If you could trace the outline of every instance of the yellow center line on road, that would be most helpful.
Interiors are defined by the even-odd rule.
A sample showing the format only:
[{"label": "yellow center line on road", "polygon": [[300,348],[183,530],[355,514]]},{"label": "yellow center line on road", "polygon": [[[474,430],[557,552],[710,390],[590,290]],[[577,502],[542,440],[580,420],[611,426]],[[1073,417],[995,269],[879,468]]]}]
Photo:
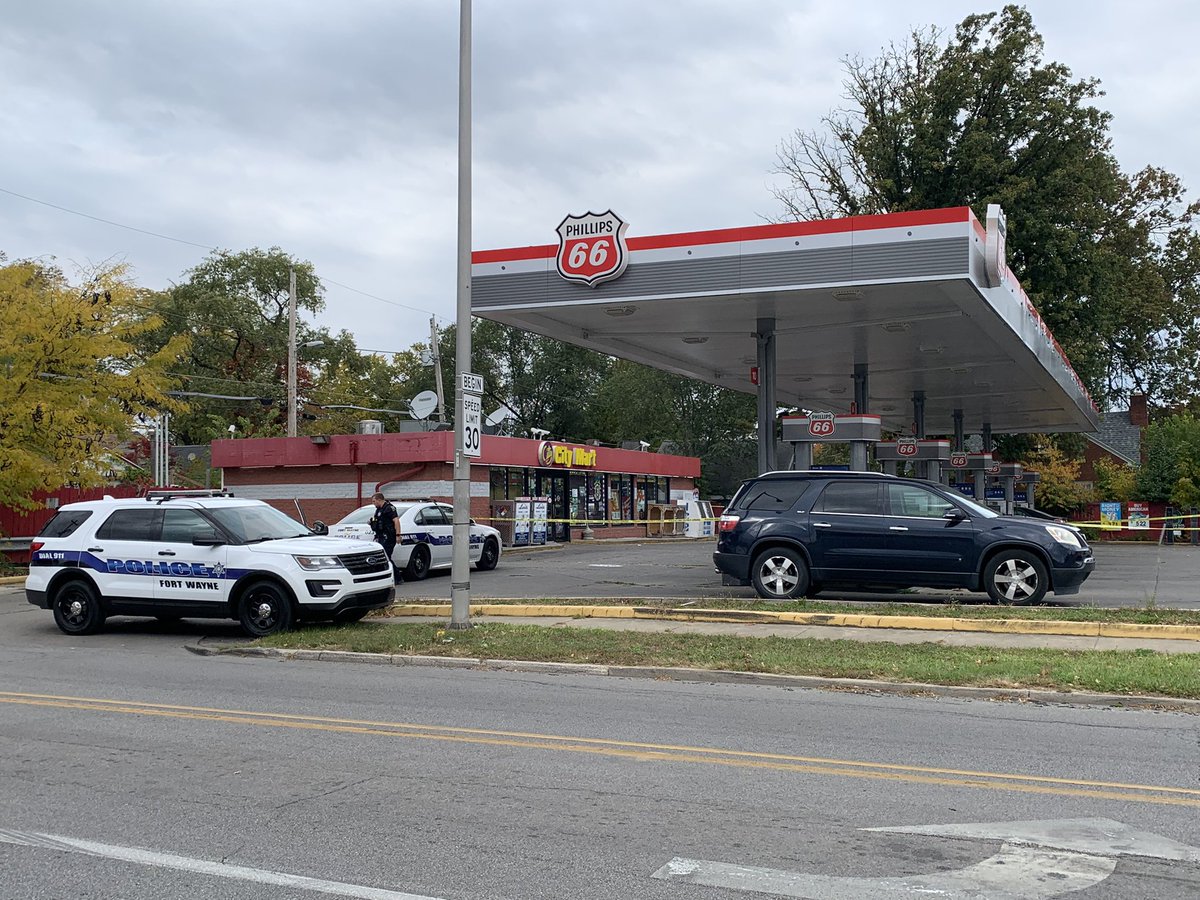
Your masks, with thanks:
[{"label": "yellow center line on road", "polygon": [[1170,786],[1084,780],[848,760],[681,745],[662,744],[402,722],[397,723],[218,708],[183,706],[94,698],[0,691],[0,703],[254,726],[441,741],[490,746],[579,753],[651,761],[717,765],[745,769],[766,770],[1064,796],[1071,796],[1194,807],[1200,808],[1200,790]]}]

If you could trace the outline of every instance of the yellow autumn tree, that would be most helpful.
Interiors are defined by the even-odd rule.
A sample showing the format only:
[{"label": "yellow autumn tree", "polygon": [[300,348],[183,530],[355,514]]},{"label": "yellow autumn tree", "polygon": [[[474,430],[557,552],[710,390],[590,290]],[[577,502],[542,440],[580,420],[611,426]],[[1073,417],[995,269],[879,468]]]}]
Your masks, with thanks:
[{"label": "yellow autumn tree", "polygon": [[32,507],[31,493],[38,489],[53,490],[65,484],[94,485],[103,484],[104,458],[116,443],[129,437],[140,418],[178,407],[164,392],[172,386],[168,370],[187,349],[188,336],[176,335],[161,350],[146,358],[135,351],[133,339],[145,330],[162,326],[138,304],[138,288],[128,280],[126,266],[108,266],[88,274],[81,285],[74,285],[55,267],[28,261],[4,264],[0,257],[0,503],[27,509]]}]

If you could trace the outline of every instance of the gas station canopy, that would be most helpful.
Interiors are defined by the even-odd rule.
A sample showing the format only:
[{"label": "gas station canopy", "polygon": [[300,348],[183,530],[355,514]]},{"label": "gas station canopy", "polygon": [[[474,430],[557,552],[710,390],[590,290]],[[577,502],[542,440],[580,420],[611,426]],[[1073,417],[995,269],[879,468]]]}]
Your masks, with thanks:
[{"label": "gas station canopy", "polygon": [[[563,274],[570,243],[474,252],[471,293],[473,315],[728,388],[764,396],[758,372],[769,379],[773,367],[774,403],[813,411],[880,415],[884,429],[909,433],[915,396],[923,395],[924,432],[951,434],[956,411],[971,431],[1046,432],[1095,430],[1099,416],[1082,383],[1004,261],[1004,220],[983,226],[968,207],[630,238],[618,272],[587,283]],[[607,247],[624,244],[624,225]],[[775,341],[769,357],[762,350],[767,336]]]}]

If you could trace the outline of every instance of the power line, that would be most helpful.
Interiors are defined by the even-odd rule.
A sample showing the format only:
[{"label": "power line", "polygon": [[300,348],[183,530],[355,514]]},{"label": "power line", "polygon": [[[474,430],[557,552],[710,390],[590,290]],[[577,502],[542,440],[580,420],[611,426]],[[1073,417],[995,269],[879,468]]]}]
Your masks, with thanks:
[{"label": "power line", "polygon": [[[200,243],[140,228],[73,209],[23,194],[0,186],[0,192],[63,212],[122,229],[165,240],[202,249],[209,252],[223,255],[226,251]],[[445,322],[445,318],[430,310],[391,300],[328,278],[320,278],[321,281],[384,303],[412,311],[430,315]]]},{"label": "power line", "polygon": [[0,187],[0,192],[34,203],[116,227],[150,236],[207,250],[217,252],[214,248],[198,243],[131,226],[71,209]]}]

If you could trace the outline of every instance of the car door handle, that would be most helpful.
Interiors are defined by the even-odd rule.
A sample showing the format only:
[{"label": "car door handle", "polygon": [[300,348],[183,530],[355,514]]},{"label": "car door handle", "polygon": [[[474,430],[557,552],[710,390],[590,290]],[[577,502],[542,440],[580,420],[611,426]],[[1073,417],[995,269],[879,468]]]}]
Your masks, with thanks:
[{"label": "car door handle", "polygon": [[160,550],[157,555],[164,556],[174,556],[176,555],[175,551],[167,550]]},{"label": "car door handle", "polygon": [[104,552],[104,548],[96,546],[87,548],[87,552]]},{"label": "car door handle", "polygon": [[905,532],[909,530],[909,528],[905,526],[890,526],[888,530],[894,531]]},{"label": "car door handle", "polygon": [[813,526],[817,528],[831,528],[833,524],[825,522],[814,522]]}]

